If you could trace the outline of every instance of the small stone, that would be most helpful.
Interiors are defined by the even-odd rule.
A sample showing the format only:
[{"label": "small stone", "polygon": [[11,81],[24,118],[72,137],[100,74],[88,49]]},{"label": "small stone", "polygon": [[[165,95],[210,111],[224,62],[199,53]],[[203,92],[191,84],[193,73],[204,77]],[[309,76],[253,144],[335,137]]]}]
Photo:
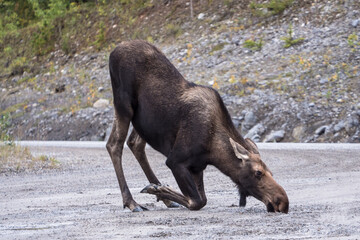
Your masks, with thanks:
[{"label": "small stone", "polygon": [[95,117],[101,114],[99,113],[101,112],[94,112],[92,116]]},{"label": "small stone", "polygon": [[336,102],[339,103],[343,103],[345,101],[343,99],[339,98],[339,100],[338,98]]},{"label": "small stone", "polygon": [[327,78],[323,78],[319,81],[321,85],[322,84],[328,83],[328,79]]},{"label": "small stone", "polygon": [[309,105],[309,107],[314,107],[315,105],[315,103],[311,102]]},{"label": "small stone", "polygon": [[204,13],[200,13],[197,18],[199,20],[200,20],[204,19],[205,15]]},{"label": "small stone", "polygon": [[337,132],[338,132],[345,128],[345,122],[343,121],[341,121],[334,126],[334,131]]},{"label": "small stone", "polygon": [[265,131],[265,130],[264,126],[260,123],[251,128],[248,132],[244,137],[245,138],[249,138],[254,141],[255,137],[259,139],[260,141],[260,137]]},{"label": "small stone", "polygon": [[325,133],[326,131],[329,127],[327,125],[323,125],[325,126],[322,126],[316,129],[315,134],[319,136]]},{"label": "small stone", "polygon": [[245,114],[244,122],[242,127],[243,127],[245,131],[245,129],[249,129],[255,125],[257,120],[256,115],[252,112],[250,111]]},{"label": "small stone", "polygon": [[260,140],[261,136],[260,136],[256,134],[257,135],[255,135],[250,139],[255,142],[260,142]]},{"label": "small stone", "polygon": [[264,142],[278,142],[282,140],[284,138],[285,132],[284,130],[280,130],[278,131],[272,131],[269,135],[268,134],[265,138]]},{"label": "small stone", "polygon": [[292,136],[296,141],[300,141],[302,136],[304,133],[304,126],[300,125],[296,127],[295,127],[292,132]]},{"label": "small stone", "polygon": [[351,26],[355,28],[359,25],[360,21],[359,19],[355,19],[357,20],[352,20],[351,25]]},{"label": "small stone", "polygon": [[96,101],[93,105],[94,108],[104,108],[108,106],[109,104],[109,100],[105,99],[100,99]]},{"label": "small stone", "polygon": [[98,90],[98,92],[103,92],[104,90],[104,88],[103,87],[99,87]]}]

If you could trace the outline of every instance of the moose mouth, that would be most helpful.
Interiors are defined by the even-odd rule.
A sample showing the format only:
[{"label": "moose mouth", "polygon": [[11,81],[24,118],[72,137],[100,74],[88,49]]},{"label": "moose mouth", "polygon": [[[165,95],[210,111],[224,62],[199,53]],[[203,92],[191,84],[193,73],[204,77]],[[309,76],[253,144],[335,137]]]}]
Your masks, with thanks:
[{"label": "moose mouth", "polygon": [[274,205],[273,207],[272,203],[269,202],[266,206],[267,206],[267,211],[270,212],[275,212]]}]

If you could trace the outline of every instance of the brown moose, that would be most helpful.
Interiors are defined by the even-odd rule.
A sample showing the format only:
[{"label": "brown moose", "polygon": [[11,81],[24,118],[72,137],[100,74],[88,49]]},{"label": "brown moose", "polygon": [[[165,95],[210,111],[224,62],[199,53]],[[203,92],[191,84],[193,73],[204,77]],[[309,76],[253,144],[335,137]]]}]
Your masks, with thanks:
[{"label": "brown moose", "polygon": [[[111,134],[106,146],[112,160],[120,187],[124,205],[134,212],[146,210],[133,199],[126,182],[122,167],[122,153],[130,122],[133,124],[133,129],[127,141],[129,147],[140,164],[150,183],[142,192],[156,195],[158,199],[163,201],[167,207],[177,207],[179,203],[191,210],[197,210],[206,205],[207,199],[204,191],[203,172],[207,165],[213,165],[226,175],[230,177],[237,186],[240,194],[240,206],[246,206],[246,196],[252,196],[263,202],[269,212],[280,212],[287,213],[289,204],[287,195],[283,188],[273,179],[272,174],[260,157],[256,144],[249,139],[245,139],[238,133],[220,96],[214,89],[186,81],[160,50],[145,41],[137,40],[123,43],[116,47],[110,55],[109,66],[114,99],[115,117]],[[145,152],[146,143],[167,157],[166,164],[171,170],[182,193],[178,193],[169,187],[161,184],[153,172],[148,162]]]}]

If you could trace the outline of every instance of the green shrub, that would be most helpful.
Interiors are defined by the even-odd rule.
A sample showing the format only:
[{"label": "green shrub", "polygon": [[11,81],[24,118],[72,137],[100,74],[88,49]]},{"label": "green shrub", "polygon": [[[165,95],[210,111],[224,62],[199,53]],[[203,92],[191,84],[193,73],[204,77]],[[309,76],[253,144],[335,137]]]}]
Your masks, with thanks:
[{"label": "green shrub", "polygon": [[175,37],[179,37],[182,33],[182,30],[180,26],[176,24],[175,24],[170,23],[166,25],[166,30],[167,34],[171,35]]},{"label": "green shrub", "polygon": [[349,35],[347,40],[348,42],[349,47],[351,48],[353,52],[355,51],[357,46],[360,46],[360,41],[359,43],[358,36],[355,34],[357,33],[353,33]]},{"label": "green shrub", "polygon": [[98,33],[95,38],[96,38],[96,39],[93,43],[97,49],[97,50],[101,50],[102,47],[106,41],[105,30],[105,26],[104,22],[101,21],[99,24],[99,28]]},{"label": "green shrub", "polygon": [[8,46],[4,48],[4,54],[5,58],[10,59],[13,54],[13,50],[11,46]]},{"label": "green shrub", "polygon": [[13,143],[13,142],[10,136],[7,131],[11,124],[11,118],[9,113],[5,113],[7,114],[1,114],[0,117],[0,142],[3,142],[8,145],[12,145]]},{"label": "green shrub", "polygon": [[246,48],[248,48],[254,51],[260,51],[262,48],[263,44],[262,37],[259,41],[255,41],[251,39],[245,41],[243,45]]},{"label": "green shrub", "polygon": [[28,67],[28,65],[26,57],[18,57],[11,63],[9,68],[10,68],[11,73],[15,75],[20,74],[22,74]]},{"label": "green shrub", "polygon": [[306,39],[304,38],[293,38],[293,29],[291,24],[290,23],[288,30],[288,36],[282,37],[281,40],[283,40],[285,43],[284,48],[288,48],[294,45],[301,43]]},{"label": "green shrub", "polygon": [[[250,3],[250,7],[255,15],[262,16],[268,16],[280,14],[287,8],[291,6],[293,2],[293,0],[272,0],[266,3],[260,3],[252,2]],[[268,13],[264,13],[261,9],[267,9]]]},{"label": "green shrub", "polygon": [[71,51],[71,47],[69,34],[66,34],[62,36],[60,44],[61,44],[61,48],[64,52],[64,53],[68,55]]},{"label": "green shrub", "polygon": [[223,49],[226,44],[224,43],[220,43],[216,45],[211,49],[211,50],[209,54],[211,55],[215,52]]}]

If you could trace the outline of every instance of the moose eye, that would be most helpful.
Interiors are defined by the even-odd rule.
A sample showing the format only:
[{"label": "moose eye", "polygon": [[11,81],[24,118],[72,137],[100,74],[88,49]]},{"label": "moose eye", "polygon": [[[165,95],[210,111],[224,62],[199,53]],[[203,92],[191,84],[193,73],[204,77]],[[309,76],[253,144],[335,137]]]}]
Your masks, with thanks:
[{"label": "moose eye", "polygon": [[260,171],[255,171],[255,176],[257,177],[261,177],[262,176],[262,172]]}]

